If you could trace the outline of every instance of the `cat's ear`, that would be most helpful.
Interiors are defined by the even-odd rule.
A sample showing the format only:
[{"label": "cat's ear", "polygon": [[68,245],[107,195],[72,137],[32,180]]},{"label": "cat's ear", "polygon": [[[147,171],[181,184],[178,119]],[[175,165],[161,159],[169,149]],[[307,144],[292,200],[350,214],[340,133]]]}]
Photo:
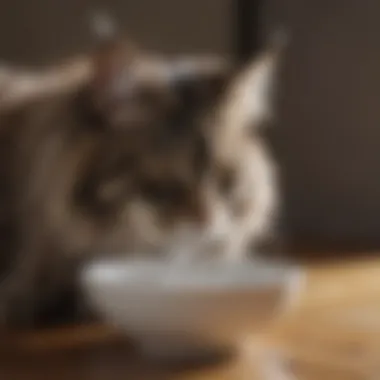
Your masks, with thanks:
[{"label": "cat's ear", "polygon": [[91,66],[92,78],[90,88],[95,105],[100,109],[106,105],[112,103],[117,97],[124,85],[127,86],[129,70],[137,55],[137,50],[133,43],[124,37],[121,37],[121,32],[119,31],[115,21],[107,14],[103,12],[96,12],[91,17],[91,25],[94,36],[96,40],[96,46],[91,58]]},{"label": "cat's ear", "polygon": [[216,96],[222,93],[231,75],[232,69],[231,63],[225,58],[216,56],[194,55],[195,56],[180,57],[173,60],[170,65],[169,72],[169,78],[172,85],[186,98],[196,105],[206,104],[215,100]]},{"label": "cat's ear", "polygon": [[287,43],[286,34],[279,33],[274,36],[271,46],[263,53],[251,62],[237,77],[233,82],[227,93],[226,101],[222,108],[222,114],[228,124],[233,125],[237,128],[253,127],[257,127],[261,125],[272,118],[273,111],[272,108],[274,93],[276,86],[279,63],[283,55],[284,49]]},{"label": "cat's ear", "polygon": [[100,95],[107,96],[114,96],[121,86],[121,84],[126,82],[131,67],[136,56],[136,50],[130,42],[125,40],[113,40],[104,45],[100,46],[92,56],[92,71],[93,75],[92,86],[94,90]]},{"label": "cat's ear", "polygon": [[103,10],[96,9],[92,11],[89,15],[89,24],[92,35],[95,39],[97,43],[101,41],[106,43],[115,39],[120,33],[116,20],[107,12]]}]

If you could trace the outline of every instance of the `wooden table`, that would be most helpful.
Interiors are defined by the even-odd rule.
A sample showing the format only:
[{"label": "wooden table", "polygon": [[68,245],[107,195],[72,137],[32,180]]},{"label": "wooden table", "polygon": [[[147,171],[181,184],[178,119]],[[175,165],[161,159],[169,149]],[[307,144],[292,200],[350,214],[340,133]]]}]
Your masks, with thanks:
[{"label": "wooden table", "polygon": [[[272,348],[282,352],[294,374],[301,380],[380,380],[380,260],[364,260],[357,262],[312,266],[307,269],[308,279],[300,303],[291,313],[264,331],[258,336],[252,337],[252,346]],[[251,361],[244,357],[235,358],[225,362],[204,367],[178,368],[164,368],[145,362],[134,353],[129,343],[120,337],[118,333],[103,326],[87,326],[5,337],[0,344],[0,380],[7,380],[120,380],[254,380],[258,378],[249,373]]]}]

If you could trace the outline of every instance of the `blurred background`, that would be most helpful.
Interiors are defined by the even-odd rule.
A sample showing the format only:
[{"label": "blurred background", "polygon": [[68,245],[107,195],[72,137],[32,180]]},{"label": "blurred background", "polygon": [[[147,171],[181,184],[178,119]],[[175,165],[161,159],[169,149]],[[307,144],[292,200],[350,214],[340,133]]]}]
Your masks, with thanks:
[{"label": "blurred background", "polygon": [[[271,141],[282,170],[285,209],[284,224],[292,241],[298,244],[328,250],[332,248],[375,248],[380,246],[379,222],[380,208],[380,43],[380,2],[373,0],[232,0],[110,0],[100,6],[114,14],[127,32],[148,47],[167,52],[215,52],[244,59],[259,48],[271,32],[280,25],[288,30],[292,37],[281,76],[277,124],[271,132]],[[63,1],[41,0],[1,0],[0,5],[0,58],[7,62],[22,64],[51,63],[91,48],[94,41],[88,29],[88,11],[99,5],[90,0],[67,0]]]}]

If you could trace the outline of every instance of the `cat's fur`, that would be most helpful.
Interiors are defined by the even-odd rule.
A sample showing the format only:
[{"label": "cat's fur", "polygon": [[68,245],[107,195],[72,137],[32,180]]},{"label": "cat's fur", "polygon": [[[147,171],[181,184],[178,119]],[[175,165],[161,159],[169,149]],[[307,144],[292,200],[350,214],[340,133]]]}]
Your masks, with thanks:
[{"label": "cat's fur", "polygon": [[0,300],[6,322],[31,322],[39,311],[76,283],[77,270],[82,262],[98,254],[150,253],[202,257],[211,253],[234,260],[245,256],[250,245],[258,241],[269,231],[276,207],[276,197],[273,164],[260,137],[259,126],[268,114],[268,91],[277,59],[276,52],[271,50],[240,74],[226,87],[230,74],[222,61],[181,58],[166,59],[147,55],[119,41],[105,45],[91,60],[91,74],[83,83],[47,97],[38,97],[27,104],[2,113],[0,120],[0,145],[2,156],[0,185],[2,254]]}]

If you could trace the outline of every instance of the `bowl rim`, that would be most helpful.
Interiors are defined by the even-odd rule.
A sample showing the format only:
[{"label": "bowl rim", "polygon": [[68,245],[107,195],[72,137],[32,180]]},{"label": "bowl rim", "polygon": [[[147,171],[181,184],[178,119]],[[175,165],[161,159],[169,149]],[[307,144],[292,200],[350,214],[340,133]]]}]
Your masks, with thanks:
[{"label": "bowl rim", "polygon": [[290,285],[303,283],[304,273],[303,268],[297,265],[281,264],[238,263],[234,264],[207,264],[173,265],[169,267],[167,263],[161,261],[143,260],[99,260],[91,263],[83,269],[81,279],[85,286],[129,286],[124,291],[148,291],[152,293],[169,292],[177,293],[190,291],[211,291],[215,292],[260,289],[260,290],[273,288],[279,286],[286,288],[291,287],[296,288],[300,285]]}]

